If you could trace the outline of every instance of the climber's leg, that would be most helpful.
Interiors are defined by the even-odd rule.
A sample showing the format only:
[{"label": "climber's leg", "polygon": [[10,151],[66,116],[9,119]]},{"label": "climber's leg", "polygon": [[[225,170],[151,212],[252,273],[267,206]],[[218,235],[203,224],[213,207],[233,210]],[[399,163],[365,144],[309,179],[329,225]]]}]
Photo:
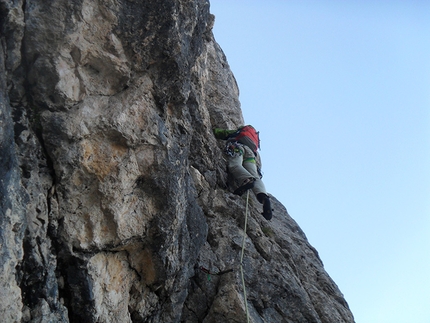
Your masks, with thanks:
[{"label": "climber's leg", "polygon": [[244,168],[242,164],[243,162],[243,147],[240,148],[241,152],[242,153],[235,155],[237,156],[229,156],[228,159],[228,169],[229,171],[240,184],[242,184],[246,179],[251,178],[254,176],[250,174],[248,170]]},{"label": "climber's leg", "polygon": [[258,173],[257,167],[254,156],[252,150],[245,146],[245,151],[243,159],[243,165],[247,170],[255,179],[255,183],[253,189],[253,191],[257,198],[260,203],[263,204],[263,211],[262,215],[269,221],[272,217],[272,211],[270,199],[267,193],[265,186]]},{"label": "climber's leg", "polygon": [[245,152],[243,158],[243,166],[252,177],[255,178],[255,183],[253,189],[253,191],[256,196],[261,193],[263,193],[267,195],[267,192],[265,186],[258,173],[257,167],[255,159],[255,155],[249,147],[245,146]]}]

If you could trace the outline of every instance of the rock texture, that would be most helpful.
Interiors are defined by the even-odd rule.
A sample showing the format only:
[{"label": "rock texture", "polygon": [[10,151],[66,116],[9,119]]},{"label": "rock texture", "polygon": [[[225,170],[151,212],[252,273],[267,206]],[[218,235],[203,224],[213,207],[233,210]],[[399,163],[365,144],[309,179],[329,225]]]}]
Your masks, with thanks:
[{"label": "rock texture", "polygon": [[[211,131],[214,126],[235,127],[243,123],[237,85],[222,51],[215,41],[211,30],[214,20],[206,0],[56,0],[0,0],[0,197],[0,316],[4,322],[246,322],[245,300],[240,279],[239,264],[244,225],[245,199],[232,194],[232,182],[227,173],[221,143],[216,141]],[[250,195],[250,214],[245,247],[244,267],[250,322],[355,322],[341,293],[325,271],[316,251],[283,206],[274,197],[274,219],[269,223],[260,215],[261,205]],[[200,266],[214,273],[233,270],[221,275],[207,275]]]}]

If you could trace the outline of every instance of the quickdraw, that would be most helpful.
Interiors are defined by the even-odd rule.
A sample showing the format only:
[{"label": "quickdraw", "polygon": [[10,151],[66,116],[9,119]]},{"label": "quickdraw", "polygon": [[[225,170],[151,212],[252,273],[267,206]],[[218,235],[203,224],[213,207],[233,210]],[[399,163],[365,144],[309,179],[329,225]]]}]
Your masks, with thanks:
[{"label": "quickdraw", "polygon": [[223,275],[230,272],[233,272],[233,269],[230,269],[222,271],[217,272],[213,272],[206,268],[202,266],[198,267],[200,270],[208,275],[208,280],[210,280],[210,276],[215,275],[219,275],[217,276]]}]

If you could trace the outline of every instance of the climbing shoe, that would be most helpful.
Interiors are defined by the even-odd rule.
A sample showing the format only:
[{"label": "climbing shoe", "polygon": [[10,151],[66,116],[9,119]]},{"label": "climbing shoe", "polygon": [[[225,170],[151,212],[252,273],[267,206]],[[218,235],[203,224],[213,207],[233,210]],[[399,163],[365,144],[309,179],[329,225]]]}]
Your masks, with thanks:
[{"label": "climbing shoe", "polygon": [[249,189],[253,188],[255,183],[255,178],[247,178],[242,185],[234,191],[234,194],[241,196],[244,193]]},{"label": "climbing shoe", "polygon": [[[272,219],[272,206],[270,203],[270,199],[265,193],[264,196],[259,196],[258,201],[259,199],[260,203],[263,203],[263,213],[261,213],[264,217],[267,221],[268,220]],[[258,194],[259,195],[262,193]]]}]

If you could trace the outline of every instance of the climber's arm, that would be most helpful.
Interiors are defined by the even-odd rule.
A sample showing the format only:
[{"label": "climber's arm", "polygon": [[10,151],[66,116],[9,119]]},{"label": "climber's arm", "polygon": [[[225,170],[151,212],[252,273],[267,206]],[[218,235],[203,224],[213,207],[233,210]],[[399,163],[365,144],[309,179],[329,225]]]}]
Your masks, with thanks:
[{"label": "climber's arm", "polygon": [[228,137],[236,132],[236,130],[231,130],[219,128],[214,128],[213,131],[214,134],[217,139],[228,139]]}]

